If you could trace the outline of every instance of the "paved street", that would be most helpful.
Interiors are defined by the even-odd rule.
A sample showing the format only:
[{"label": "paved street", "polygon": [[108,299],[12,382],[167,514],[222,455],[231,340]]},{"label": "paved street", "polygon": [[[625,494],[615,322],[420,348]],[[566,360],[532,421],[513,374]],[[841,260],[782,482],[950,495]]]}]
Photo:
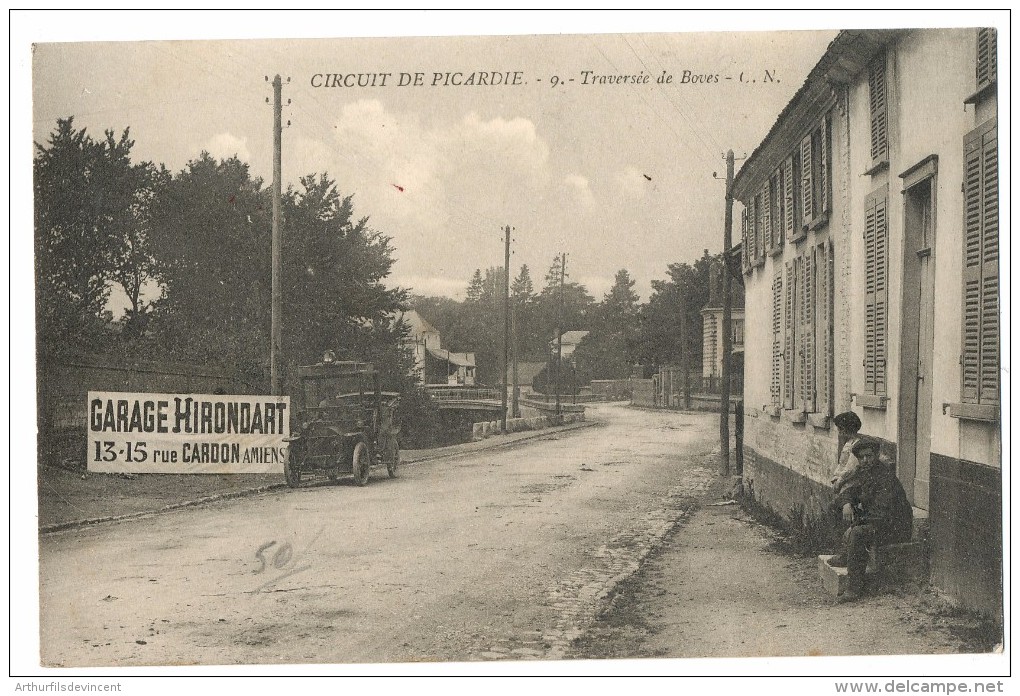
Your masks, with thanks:
[{"label": "paved street", "polygon": [[571,643],[593,620],[600,596],[629,574],[713,480],[708,454],[718,445],[716,415],[661,413],[608,405],[589,410],[598,426],[531,440],[509,448],[483,451],[404,468],[396,480],[377,475],[365,489],[345,483],[233,500],[151,517],[46,535],[40,538],[42,663],[53,666],[385,662],[553,658],[566,656]]}]

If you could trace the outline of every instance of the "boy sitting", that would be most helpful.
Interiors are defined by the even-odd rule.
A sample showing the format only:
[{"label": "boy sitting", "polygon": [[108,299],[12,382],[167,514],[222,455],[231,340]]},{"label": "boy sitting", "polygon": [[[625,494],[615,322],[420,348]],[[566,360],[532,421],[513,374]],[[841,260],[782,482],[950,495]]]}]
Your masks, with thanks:
[{"label": "boy sitting", "polygon": [[912,508],[892,466],[879,459],[879,442],[864,438],[853,445],[852,453],[859,461],[857,468],[848,475],[836,491],[835,508],[841,512],[842,520],[850,525],[844,535],[845,553],[831,559],[829,565],[836,567],[848,567],[848,588],[838,599],[843,602],[854,601],[861,596],[865,588],[865,574],[869,548],[910,540],[912,530]]}]

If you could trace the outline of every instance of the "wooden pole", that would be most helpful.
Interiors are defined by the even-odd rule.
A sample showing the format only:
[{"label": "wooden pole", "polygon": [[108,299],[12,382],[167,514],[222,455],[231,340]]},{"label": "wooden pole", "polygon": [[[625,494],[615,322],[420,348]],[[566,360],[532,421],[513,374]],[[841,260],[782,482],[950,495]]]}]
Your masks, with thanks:
[{"label": "wooden pole", "polygon": [[281,236],[282,146],[282,80],[278,73],[273,79],[274,105],[273,143],[274,147],[272,205],[272,270],[271,293],[271,354],[270,358],[271,388],[274,395],[282,395],[281,353],[282,349],[282,316],[281,267]]},{"label": "wooden pole", "polygon": [[719,474],[727,477],[730,473],[729,460],[730,373],[731,351],[731,311],[732,297],[731,280],[727,261],[732,242],[732,213],[733,197],[732,192],[734,173],[734,153],[729,149],[726,154],[726,176],[723,263],[723,280],[722,363],[720,413],[720,451]]}]

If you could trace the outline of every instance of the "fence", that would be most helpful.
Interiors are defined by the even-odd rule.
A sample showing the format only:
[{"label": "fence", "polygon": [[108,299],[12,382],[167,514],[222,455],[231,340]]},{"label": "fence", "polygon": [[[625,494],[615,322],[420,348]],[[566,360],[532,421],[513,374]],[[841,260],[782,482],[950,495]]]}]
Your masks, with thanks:
[{"label": "fence", "polygon": [[432,400],[437,402],[450,401],[501,401],[501,394],[499,390],[488,388],[470,388],[439,386],[440,387],[427,386],[426,390]]}]

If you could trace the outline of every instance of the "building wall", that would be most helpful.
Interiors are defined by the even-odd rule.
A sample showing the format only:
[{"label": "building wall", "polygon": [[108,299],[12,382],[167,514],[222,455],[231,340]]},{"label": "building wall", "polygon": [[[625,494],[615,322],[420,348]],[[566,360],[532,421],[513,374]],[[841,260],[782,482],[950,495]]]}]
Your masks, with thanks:
[{"label": "building wall", "polygon": [[[759,462],[780,463],[806,482],[823,487],[827,486],[837,463],[838,432],[824,414],[797,424],[786,411],[772,409],[771,379],[772,361],[772,284],[776,273],[785,273],[785,265],[809,247],[831,238],[834,256],[833,299],[833,385],[835,413],[848,407],[849,327],[852,320],[844,305],[853,278],[847,250],[850,234],[848,223],[849,190],[848,177],[843,174],[848,148],[845,99],[838,94],[831,104],[831,145],[832,167],[831,202],[828,226],[807,233],[805,241],[797,243],[786,240],[781,253],[765,259],[763,266],[745,274],[745,334],[744,397],[745,421],[745,477],[750,478],[768,469]],[[777,512],[786,515],[789,495],[775,474],[769,478],[775,486],[762,481],[752,482],[765,505],[773,500]],[[806,491],[809,485],[805,482],[798,490]],[[788,143],[791,151],[799,140]],[[818,507],[806,502],[806,509]]]},{"label": "building wall", "polygon": [[[976,91],[975,73],[976,29],[911,31],[889,46],[886,55],[889,114],[889,168],[871,174],[869,89],[866,69],[837,97],[832,136],[833,168],[832,212],[827,230],[834,247],[834,413],[851,408],[862,418],[862,433],[883,440],[885,452],[897,458],[901,431],[912,426],[912,418],[900,424],[901,382],[912,390],[914,375],[903,378],[903,361],[916,359],[900,341],[905,319],[916,321],[917,301],[904,297],[904,260],[907,253],[902,173],[934,154],[938,158],[935,197],[933,356],[923,375],[932,381],[930,490],[915,501],[930,509],[932,583],[954,601],[995,616],[1002,609],[1001,448],[999,424],[952,417],[945,406],[961,401],[963,160],[963,137],[995,115],[995,100],[965,107],[964,100]],[[784,515],[822,514],[827,480],[836,461],[837,433],[820,420],[793,423],[787,414],[770,410],[771,283],[777,264],[797,254],[796,245],[787,244],[782,254],[746,276],[745,474],[757,499]],[[864,230],[867,196],[882,186],[888,186],[888,250],[887,401],[863,406],[865,341]]]}]

